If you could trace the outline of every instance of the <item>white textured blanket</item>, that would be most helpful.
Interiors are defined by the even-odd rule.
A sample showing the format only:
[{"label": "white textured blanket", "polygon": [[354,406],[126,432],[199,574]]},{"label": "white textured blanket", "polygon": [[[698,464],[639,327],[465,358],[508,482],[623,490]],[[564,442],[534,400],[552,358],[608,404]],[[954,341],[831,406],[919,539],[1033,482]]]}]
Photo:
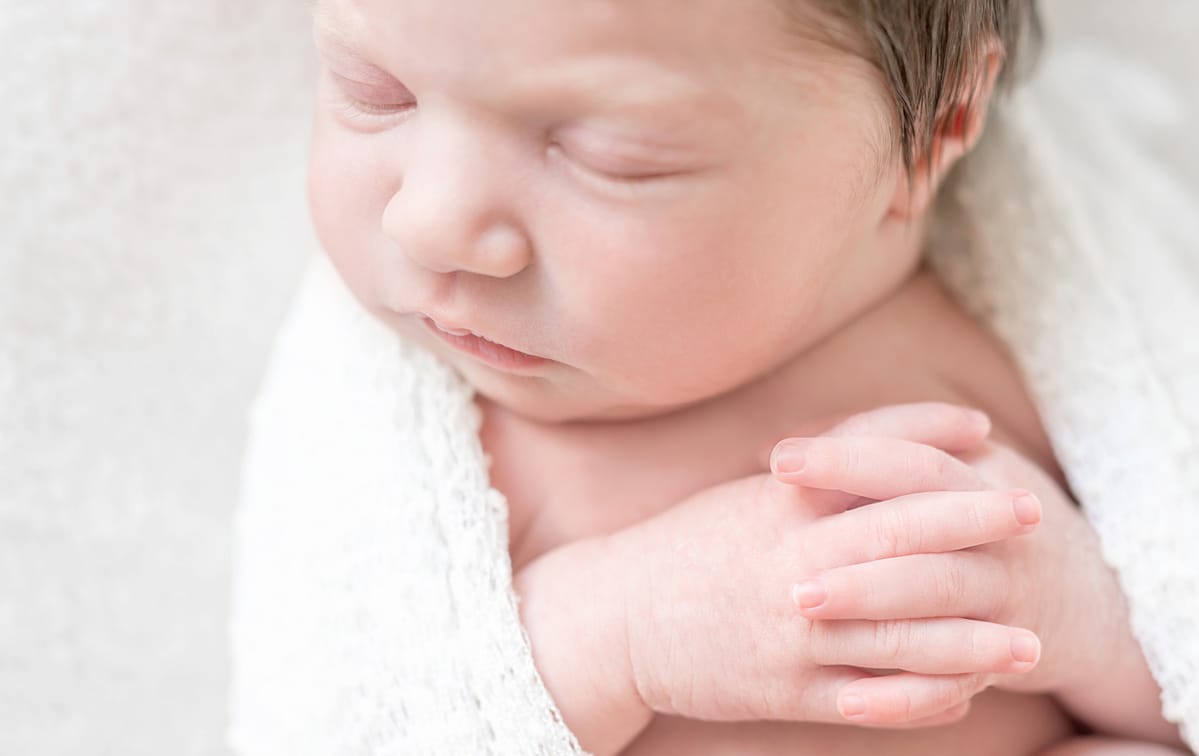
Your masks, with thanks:
[{"label": "white textured blanket", "polygon": [[[244,756],[355,754],[572,754],[580,751],[539,681],[517,613],[508,557],[505,501],[489,485],[470,388],[431,356],[407,345],[359,309],[328,264],[317,258],[298,294],[255,405],[237,531],[232,637],[234,650],[233,745]],[[950,189],[934,239],[934,263],[964,302],[1008,343],[1024,370],[1061,462],[1130,598],[1134,627],[1164,693],[1164,713],[1199,747],[1199,383],[1199,200],[1131,140],[1171,116],[1171,99],[1155,79],[1081,55],[1057,59],[994,120],[984,144]],[[1116,110],[1104,105],[1112,77],[1125,76],[1145,100]]]}]

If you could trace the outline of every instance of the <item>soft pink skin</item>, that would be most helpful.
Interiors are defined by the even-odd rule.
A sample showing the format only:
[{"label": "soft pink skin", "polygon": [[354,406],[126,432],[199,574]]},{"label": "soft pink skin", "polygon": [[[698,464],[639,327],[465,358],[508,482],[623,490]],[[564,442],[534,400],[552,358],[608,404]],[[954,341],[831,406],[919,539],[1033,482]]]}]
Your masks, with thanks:
[{"label": "soft pink skin", "polygon": [[[885,148],[887,128],[882,83],[868,62],[783,31],[771,2],[742,3],[733,15],[720,0],[578,4],[544,0],[423,0],[326,0],[316,28],[321,70],[310,173],[310,203],[316,230],[328,254],[364,306],[423,342],[461,370],[480,393],[519,413],[545,420],[644,416],[720,395],[790,360],[900,285],[919,262],[922,177],[911,196],[901,165]],[[413,310],[557,363],[536,376],[506,374],[453,351],[410,326]],[[397,111],[386,115],[351,115],[354,99]],[[325,29],[331,24],[348,29],[356,54]],[[966,145],[951,139],[941,149],[947,165]]]},{"label": "soft pink skin", "polygon": [[[1178,730],[1160,719],[1157,690],[1128,626],[1121,592],[1080,512],[1043,472],[1002,446],[979,442],[988,429],[960,414],[956,425],[946,409],[923,405],[918,416],[905,407],[889,407],[852,418],[824,438],[802,439],[808,463],[803,474],[753,476],[707,489],[657,516],[603,538],[576,541],[542,555],[517,575],[516,583],[542,675],[586,748],[597,753],[617,753],[657,714],[715,721],[851,722],[868,726],[925,726],[956,721],[967,715],[971,698],[989,686],[1053,694],[1072,712],[1106,732],[1179,746]],[[836,600],[825,611],[805,612],[795,605],[790,589],[799,579],[835,575]],[[1036,636],[1041,635],[1054,657],[1035,666],[1012,657],[1011,640]],[[1033,489],[1041,505],[1016,515],[1015,498]],[[864,716],[845,717],[848,695],[867,702]],[[876,596],[871,589],[880,575],[900,596]],[[570,662],[579,658],[610,658],[614,663],[588,668]],[[800,731],[777,731],[776,745],[805,738]],[[877,678],[859,668],[906,670],[901,674]],[[971,459],[972,466],[925,443],[933,443]],[[885,499],[846,511],[864,497]],[[1049,580],[1043,575],[1070,575],[1070,581]]]},{"label": "soft pink skin", "polygon": [[[1001,603],[985,592],[989,607],[974,620],[960,605],[943,614],[906,611],[930,600],[914,586],[906,606],[890,607],[878,621],[814,622],[795,606],[791,580],[881,560],[968,549],[1030,532],[1036,526],[1022,523],[1014,516],[1012,491],[989,491],[974,469],[938,449],[899,438],[847,437],[809,440],[809,469],[816,481],[838,480],[838,489],[872,498],[905,497],[832,515],[828,498],[763,475],[705,491],[669,511],[612,537],[643,556],[639,573],[653,575],[653,592],[628,610],[636,631],[629,633],[634,674],[642,698],[656,711],[707,720],[773,719],[842,722],[848,682],[866,680],[851,691],[864,695],[874,710],[856,721],[871,724],[907,723],[938,715],[967,701],[997,674],[1024,674],[1035,665],[1012,657],[1012,639],[1037,639],[1029,632],[978,620],[992,618]],[[875,680],[850,667],[902,669],[939,678],[911,675]],[[853,606],[833,607],[820,618],[857,618],[873,613]],[[897,460],[894,466],[845,465],[846,460]],[[673,549],[651,548],[646,541],[672,541]],[[669,639],[670,655],[653,653],[665,643]],[[1005,582],[992,574],[990,585],[1003,589]],[[754,648],[754,655],[736,655],[737,648]],[[959,492],[939,495],[920,493],[929,489]],[[691,684],[683,691],[672,681],[684,679]],[[757,586],[757,590],[733,590],[734,585]],[[908,566],[908,575],[927,578]],[[909,691],[923,696],[903,701]],[[913,521],[928,523],[916,531]]]},{"label": "soft pink skin", "polygon": [[[801,489],[758,475],[708,489],[659,515],[605,537],[575,541],[544,554],[515,576],[521,610],[537,655],[539,669],[567,721],[589,751],[599,754],[616,753],[648,723],[654,712],[727,721],[772,718],[790,721],[844,721],[836,707],[838,691],[864,674],[841,666],[825,668],[811,658],[805,643],[806,623],[789,601],[789,586],[811,568],[801,548],[806,530],[859,497],[814,489]],[[989,424],[951,405],[927,404],[886,408],[850,417],[827,433],[834,436],[887,435],[957,451],[972,448],[989,432]],[[961,718],[967,709],[954,700],[926,718],[900,724],[925,726]],[[977,479],[960,461],[947,475],[922,481],[947,486]],[[578,658],[612,659],[603,666],[571,663]],[[680,563],[680,548],[696,557]]]},{"label": "soft pink skin", "polygon": [[[966,701],[989,685],[1013,691],[1052,694],[1067,710],[1097,730],[1181,747],[1178,729],[1161,718],[1158,687],[1130,630],[1126,603],[1114,572],[1104,563],[1096,535],[1069,496],[1043,471],[1007,447],[987,442],[958,455],[971,463],[968,468],[932,449],[890,438],[787,439],[775,449],[775,480],[825,490],[846,500],[859,495],[879,502],[821,520],[809,528],[805,556],[820,567],[810,575],[823,590],[808,590],[810,607],[799,606],[804,616],[838,628],[847,640],[830,644],[837,650],[823,661],[870,666],[855,658],[854,636],[879,639],[869,628],[902,626],[907,619],[935,617],[934,624],[951,639],[954,627],[964,635],[939,645],[932,630],[882,633],[883,643],[891,651],[910,643],[915,665],[886,665],[923,673],[943,655],[962,660],[963,673],[942,677],[903,674],[857,681],[840,690],[838,704],[844,714],[847,696],[855,696],[862,710],[850,721],[872,724],[909,721]],[[968,661],[1003,638],[968,633],[963,617],[1031,629],[1041,638],[1025,652],[1043,658],[1039,664],[1022,666],[1015,677],[979,666],[967,673]],[[786,457],[804,463],[800,472],[780,473],[777,464]],[[1112,745],[1102,740],[1079,747],[1102,749]]]}]

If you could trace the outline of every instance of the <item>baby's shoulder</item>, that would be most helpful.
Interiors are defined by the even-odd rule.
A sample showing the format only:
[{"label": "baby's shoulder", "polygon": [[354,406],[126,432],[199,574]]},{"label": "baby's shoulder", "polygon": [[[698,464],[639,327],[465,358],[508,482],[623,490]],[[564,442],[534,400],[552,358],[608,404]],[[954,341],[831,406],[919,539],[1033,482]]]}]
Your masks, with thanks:
[{"label": "baby's shoulder", "polygon": [[924,335],[921,341],[928,348],[927,362],[936,372],[945,391],[955,398],[950,400],[982,409],[990,415],[993,427],[991,439],[1008,448],[1012,455],[1002,455],[1006,463],[1014,463],[1013,454],[1040,468],[1065,488],[1065,479],[1021,368],[1008,348],[992,331],[973,317],[952,295],[938,277],[931,273],[924,273],[914,285],[918,287],[912,306],[920,308],[908,322],[908,327]]}]

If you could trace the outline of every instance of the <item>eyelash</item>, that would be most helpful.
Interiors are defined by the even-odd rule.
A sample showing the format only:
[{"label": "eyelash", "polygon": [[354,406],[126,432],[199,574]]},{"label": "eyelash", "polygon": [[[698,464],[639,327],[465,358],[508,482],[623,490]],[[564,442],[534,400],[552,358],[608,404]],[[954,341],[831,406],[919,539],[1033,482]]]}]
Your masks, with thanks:
[{"label": "eyelash", "polygon": [[382,106],[362,101],[343,93],[341,109],[342,113],[353,120],[384,119],[398,116],[415,109],[416,103],[405,104],[401,106]]},{"label": "eyelash", "polygon": [[[614,189],[625,194],[639,194],[645,192],[654,183],[675,175],[667,172],[643,175],[624,175],[609,173],[590,167],[570,157],[560,144],[555,143],[550,146],[550,150],[559,153],[572,171],[583,176],[585,180],[602,182],[610,191]],[[417,104],[413,102],[398,106],[382,106],[360,100],[342,90],[340,96],[342,101],[339,108],[344,116],[353,121],[380,121],[405,115],[415,110]]]},{"label": "eyelash", "polygon": [[[398,105],[380,105],[356,97],[353,92],[353,88],[370,86],[363,82],[359,82],[354,79],[346,78],[331,70],[327,70],[328,78],[337,112],[351,121],[375,121],[389,119],[406,113],[416,107],[415,100]],[[409,94],[404,87],[404,99],[408,99]]]},{"label": "eyelash", "polygon": [[650,190],[656,184],[677,174],[664,172],[655,174],[637,175],[633,176],[609,173],[593,168],[572,158],[559,144],[555,143],[550,146],[549,150],[558,154],[572,172],[583,176],[584,180],[603,183],[608,190],[615,189],[620,192],[630,194],[640,194]]}]

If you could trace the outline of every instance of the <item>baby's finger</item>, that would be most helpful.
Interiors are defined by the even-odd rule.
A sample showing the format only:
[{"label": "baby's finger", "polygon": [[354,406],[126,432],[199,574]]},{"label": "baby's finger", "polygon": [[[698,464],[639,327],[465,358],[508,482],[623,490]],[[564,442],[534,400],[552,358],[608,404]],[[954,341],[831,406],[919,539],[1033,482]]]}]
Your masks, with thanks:
[{"label": "baby's finger", "polygon": [[893,437],[931,446],[950,452],[967,450],[976,446],[990,434],[991,423],[988,415],[980,410],[939,402],[921,402],[886,406],[853,415],[819,435],[837,437],[854,436]]},{"label": "baby's finger", "polygon": [[[860,691],[870,704],[875,690],[869,685],[863,688],[857,687],[865,683],[871,683],[874,679],[907,678],[909,673],[899,673],[880,678],[878,674],[851,667],[823,667],[816,675],[806,682],[794,708],[770,713],[772,718],[783,720],[836,723],[845,723],[847,718],[843,712],[841,700],[846,694]],[[971,699],[967,698],[962,702],[928,716],[915,716],[907,721],[874,722],[873,713],[866,719],[852,720],[853,725],[893,729],[910,729],[948,724],[959,720],[968,713]],[[770,696],[771,700],[788,699],[787,694]],[[879,698],[891,695],[891,688],[884,688]],[[925,676],[911,675],[915,680],[921,680]]]},{"label": "baby's finger", "polygon": [[965,491],[980,490],[986,487],[979,473],[966,463],[934,447],[900,439],[876,437],[817,437],[785,439],[776,445],[772,461],[772,469],[777,480],[810,488],[835,490],[875,500],[890,499],[909,494],[930,491]]},{"label": "baby's finger", "polygon": [[[922,402],[898,405],[889,405],[839,418],[836,423],[813,421],[805,431],[796,430],[794,436],[854,437],[859,436],[890,437],[928,445],[948,451],[963,453],[979,448],[991,430],[990,418],[979,410],[938,402]],[[873,500],[866,497],[831,489],[820,491],[810,487],[804,499],[815,514],[827,514],[844,511]],[[774,452],[773,447],[763,451],[764,466],[769,469]]]},{"label": "baby's finger", "polygon": [[[870,436],[899,438],[936,447],[952,453],[963,452],[976,448],[991,432],[990,416],[980,410],[941,402],[919,402],[884,406],[853,414],[815,419],[791,429],[789,436],[802,437],[827,436]],[[759,452],[758,456],[764,469],[769,469],[773,448],[772,444]]]},{"label": "baby's finger", "polygon": [[1040,501],[1026,489],[1012,489],[1006,491],[936,492],[909,495],[817,519],[806,525],[803,535],[805,558],[809,563],[826,569],[909,555],[957,551],[1031,532],[1041,520]]},{"label": "baby's finger", "polygon": [[902,673],[857,680],[845,686],[838,695],[837,708],[845,720],[857,725],[882,726],[929,726],[934,723],[948,723],[942,720],[955,721],[966,714],[971,699],[989,686],[990,676],[981,674],[934,676]]},{"label": "baby's finger", "polygon": [[1040,655],[1040,640],[1030,631],[987,622],[963,619],[937,618],[899,621],[823,620],[813,622],[808,633],[806,654],[813,663],[820,665],[845,665],[871,669],[896,669],[928,675],[952,675],[973,673],[1024,674],[1035,667]]},{"label": "baby's finger", "polygon": [[996,619],[1005,603],[1009,588],[1007,571],[994,557],[974,552],[957,552],[948,554],[908,556],[853,565],[827,571],[796,585],[792,594],[801,612],[809,618],[822,620],[851,619],[883,620],[913,618],[955,617],[978,619]]}]

